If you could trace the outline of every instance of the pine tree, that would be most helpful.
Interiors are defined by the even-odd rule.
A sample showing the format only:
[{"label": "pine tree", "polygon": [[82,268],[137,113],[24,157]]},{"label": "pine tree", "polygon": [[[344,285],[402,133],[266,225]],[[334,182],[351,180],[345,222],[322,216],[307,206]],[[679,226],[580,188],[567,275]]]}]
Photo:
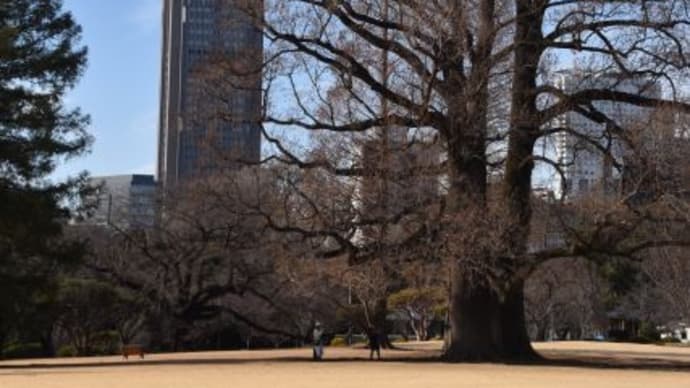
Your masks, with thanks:
[{"label": "pine tree", "polygon": [[0,0],[0,338],[3,332],[3,324],[13,319],[12,315],[22,308],[22,301],[46,283],[46,277],[54,271],[54,265],[66,257],[74,257],[73,245],[58,242],[64,222],[70,217],[70,207],[84,190],[86,175],[82,174],[59,182],[49,179],[58,163],[87,152],[92,138],[85,131],[89,118],[78,110],[65,107],[64,97],[85,70],[87,49],[80,44],[81,29],[70,13],[62,11],[62,0]]}]

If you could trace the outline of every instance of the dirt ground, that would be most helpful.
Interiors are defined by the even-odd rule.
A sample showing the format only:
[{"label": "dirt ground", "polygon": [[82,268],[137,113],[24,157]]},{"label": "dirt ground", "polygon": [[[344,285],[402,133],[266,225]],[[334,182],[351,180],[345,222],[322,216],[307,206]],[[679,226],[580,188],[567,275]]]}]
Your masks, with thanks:
[{"label": "dirt ground", "polygon": [[537,344],[536,348],[549,360],[539,365],[469,364],[447,364],[429,359],[438,355],[440,343],[406,344],[404,350],[383,351],[384,361],[367,361],[368,353],[366,349],[327,348],[324,362],[311,362],[311,349],[299,349],[268,351],[215,352],[147,355],[146,359],[125,361],[118,357],[80,358],[0,362],[0,388],[42,387],[53,388],[135,388],[235,388],[248,387],[257,388],[364,387],[387,388],[424,387],[435,388],[454,387],[491,388],[495,387],[528,388],[580,387],[593,388],[667,387],[671,388],[690,387],[690,348],[643,345],[573,342]]}]

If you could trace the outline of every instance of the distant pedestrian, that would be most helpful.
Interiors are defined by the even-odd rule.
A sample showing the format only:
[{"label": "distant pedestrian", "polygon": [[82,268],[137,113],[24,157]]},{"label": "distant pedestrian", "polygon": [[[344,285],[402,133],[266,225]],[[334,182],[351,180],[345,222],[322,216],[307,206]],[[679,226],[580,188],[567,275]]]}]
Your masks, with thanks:
[{"label": "distant pedestrian", "polygon": [[374,354],[375,352],[379,361],[381,358],[380,350],[381,346],[381,336],[379,332],[373,327],[368,327],[367,334],[369,343],[370,353],[370,360],[373,360]]},{"label": "distant pedestrian", "polygon": [[323,337],[324,331],[319,322],[316,322],[313,331],[313,359],[317,361],[322,360],[323,356]]}]

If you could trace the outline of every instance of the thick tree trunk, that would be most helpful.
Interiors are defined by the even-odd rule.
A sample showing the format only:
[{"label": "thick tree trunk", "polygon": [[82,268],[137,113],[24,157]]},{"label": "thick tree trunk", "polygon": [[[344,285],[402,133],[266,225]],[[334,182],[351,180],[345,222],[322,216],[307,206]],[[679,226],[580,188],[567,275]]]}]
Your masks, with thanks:
[{"label": "thick tree trunk", "polygon": [[[541,27],[547,1],[516,0],[517,17],[515,34],[516,46],[513,66],[514,70],[511,100],[511,125],[505,166],[504,189],[499,206],[507,211],[506,223],[495,227],[503,232],[506,256],[512,260],[501,270],[516,274],[521,264],[517,259],[526,252],[531,218],[531,176],[534,165],[532,155],[540,124],[536,100],[536,76],[542,48],[538,43],[542,37]],[[454,264],[451,288],[450,307],[451,338],[446,350],[447,360],[455,361],[529,360],[538,357],[530,345],[524,314],[524,302],[523,281],[514,279],[489,281],[482,277],[490,274],[479,274],[479,279],[473,279],[469,271]],[[477,22],[479,26],[471,76],[457,88],[473,91],[472,98],[449,99],[453,101],[468,101],[461,110],[450,104],[449,117],[463,118],[460,123],[451,120],[448,140],[450,189],[448,197],[448,211],[462,217],[465,212],[488,210],[487,199],[486,139],[489,73],[492,63],[490,59],[495,29],[494,1],[486,1],[481,3]],[[486,257],[488,265],[504,262],[494,257]],[[498,282],[503,282],[492,288],[488,284]]]},{"label": "thick tree trunk", "polygon": [[455,362],[504,361],[529,361],[539,359],[539,355],[532,348],[528,333],[524,312],[524,294],[522,281],[515,282],[505,295],[500,296],[491,288],[476,281],[466,279],[462,273],[458,273],[453,281],[450,305],[451,338],[444,357],[449,361]]},{"label": "thick tree trunk", "polygon": [[[505,235],[508,257],[516,258],[525,253],[527,249],[532,212],[531,205],[531,176],[534,165],[532,155],[539,128],[539,114],[536,104],[536,77],[542,48],[539,44],[542,38],[541,25],[547,1],[534,2],[518,0],[516,4],[517,17],[515,37],[518,44],[515,50],[511,106],[511,130],[508,144],[502,200],[508,216]],[[530,360],[538,357],[532,348],[528,336],[524,313],[524,283],[520,278],[499,285],[504,294],[499,294],[478,282],[470,282],[461,271],[453,280],[451,299],[451,319],[452,337],[447,356],[452,361]],[[475,168],[458,164],[460,173],[471,174]],[[520,263],[516,261],[513,268],[506,268],[507,272],[517,270]],[[475,184],[480,182],[469,180]]]},{"label": "thick tree trunk", "polygon": [[539,356],[532,347],[528,333],[524,310],[524,282],[520,280],[515,282],[504,297],[501,304],[501,319],[503,346],[503,358],[508,360],[517,361],[524,361],[537,360]]},{"label": "thick tree trunk", "polygon": [[445,356],[448,361],[456,362],[467,361],[495,361],[502,358],[502,332],[501,327],[500,304],[497,294],[488,286],[470,278],[465,271],[457,270],[451,286],[450,317],[451,338]]}]

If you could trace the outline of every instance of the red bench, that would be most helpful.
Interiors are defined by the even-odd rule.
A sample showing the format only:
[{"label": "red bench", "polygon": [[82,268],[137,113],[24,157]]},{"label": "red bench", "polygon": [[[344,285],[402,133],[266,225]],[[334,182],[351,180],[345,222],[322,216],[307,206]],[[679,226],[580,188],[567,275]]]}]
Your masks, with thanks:
[{"label": "red bench", "polygon": [[124,359],[128,359],[129,356],[132,355],[136,356],[137,355],[142,359],[144,359],[144,350],[142,345],[134,344],[131,344],[127,345],[123,345],[121,349],[122,350],[122,354]]}]

